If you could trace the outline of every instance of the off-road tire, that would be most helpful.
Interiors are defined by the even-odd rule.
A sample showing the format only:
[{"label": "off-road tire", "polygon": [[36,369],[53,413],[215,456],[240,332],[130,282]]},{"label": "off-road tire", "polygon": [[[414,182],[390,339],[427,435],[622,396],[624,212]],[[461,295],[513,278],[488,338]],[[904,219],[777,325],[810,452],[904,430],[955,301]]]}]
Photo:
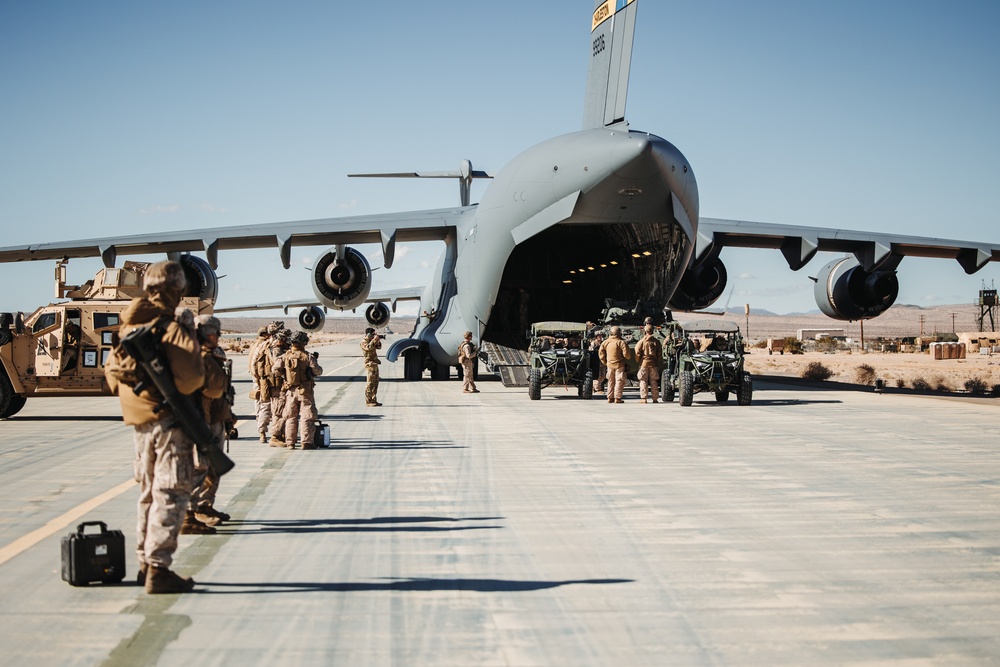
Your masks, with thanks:
[{"label": "off-road tire", "polygon": [[679,402],[681,406],[689,406],[693,404],[694,386],[694,379],[691,371],[681,371],[679,378]]},{"label": "off-road tire", "polygon": [[661,374],[660,385],[660,396],[663,403],[673,403],[675,396],[675,390],[667,372],[665,371]]},{"label": "off-road tire", "polygon": [[752,400],[753,386],[752,377],[749,372],[744,371],[740,377],[740,382],[737,391],[737,397],[738,405],[745,406],[751,404]]},{"label": "off-road tire", "polygon": [[19,412],[24,406],[26,402],[26,396],[15,394],[11,383],[5,371],[0,367],[0,419],[5,419]]},{"label": "off-road tire", "polygon": [[540,400],[541,394],[541,374],[539,370],[535,369],[531,369],[529,373],[528,395],[530,400]]},{"label": "off-road tire", "polygon": [[584,376],[581,394],[581,398],[585,400],[591,400],[593,396],[593,372],[588,369]]}]

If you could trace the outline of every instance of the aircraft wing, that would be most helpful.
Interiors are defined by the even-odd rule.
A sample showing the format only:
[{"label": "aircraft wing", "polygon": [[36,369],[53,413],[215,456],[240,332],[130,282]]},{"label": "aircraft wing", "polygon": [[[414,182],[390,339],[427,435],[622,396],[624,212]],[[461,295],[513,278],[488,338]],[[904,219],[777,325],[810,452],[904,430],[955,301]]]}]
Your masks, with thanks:
[{"label": "aircraft wing", "polygon": [[[315,299],[302,299],[304,300],[283,301],[221,308],[217,307],[213,309],[214,313],[243,312],[247,311],[283,309],[287,314],[289,308],[304,308],[312,306],[324,306],[321,302]],[[398,301],[406,301],[419,300],[424,290],[423,286],[405,288],[389,289],[371,292],[364,303],[390,302],[394,305]]]},{"label": "aircraft wing", "polygon": [[277,247],[284,267],[289,268],[291,247],[302,246],[377,243],[382,245],[386,269],[391,266],[396,242],[442,240],[464,215],[473,215],[476,206],[374,215],[246,225],[35,244],[0,248],[0,262],[11,262],[86,257],[101,257],[106,267],[113,267],[117,256],[162,253],[205,252],[210,265],[216,269],[219,250]]},{"label": "aircraft wing", "polygon": [[956,259],[967,274],[974,274],[991,261],[1000,261],[1000,244],[974,242],[858,231],[709,218],[701,218],[698,227],[694,261],[700,260],[723,247],[765,248],[780,249],[792,270],[798,270],[810,261],[818,251],[826,251],[853,254],[867,272],[879,268],[894,269],[902,257],[908,256]]}]

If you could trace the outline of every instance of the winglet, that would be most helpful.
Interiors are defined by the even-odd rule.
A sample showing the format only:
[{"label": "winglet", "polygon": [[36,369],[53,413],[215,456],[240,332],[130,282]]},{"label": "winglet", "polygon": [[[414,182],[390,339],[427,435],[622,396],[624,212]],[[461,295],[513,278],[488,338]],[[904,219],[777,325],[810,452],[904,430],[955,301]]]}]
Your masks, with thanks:
[{"label": "winglet", "polygon": [[637,0],[596,0],[596,7],[592,18],[591,53],[584,109],[583,129],[604,127],[624,121],[629,74],[637,7]]}]

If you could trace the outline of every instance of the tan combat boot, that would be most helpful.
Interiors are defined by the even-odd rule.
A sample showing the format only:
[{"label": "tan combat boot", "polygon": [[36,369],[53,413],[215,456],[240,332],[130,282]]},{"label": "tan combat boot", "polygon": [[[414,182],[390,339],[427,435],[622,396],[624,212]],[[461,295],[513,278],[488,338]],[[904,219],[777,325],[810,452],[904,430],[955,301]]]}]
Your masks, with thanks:
[{"label": "tan combat boot", "polygon": [[148,565],[144,562],[139,564],[139,570],[136,576],[137,585],[144,586],[148,569]]},{"label": "tan combat boot", "polygon": [[214,534],[217,532],[215,528],[200,521],[195,517],[192,512],[187,513],[180,529],[180,533],[185,535],[196,534]]},{"label": "tan combat boot", "polygon": [[183,593],[193,590],[195,584],[194,580],[188,577],[183,577],[175,573],[168,568],[151,565],[147,571],[144,587],[147,594],[160,594]]}]

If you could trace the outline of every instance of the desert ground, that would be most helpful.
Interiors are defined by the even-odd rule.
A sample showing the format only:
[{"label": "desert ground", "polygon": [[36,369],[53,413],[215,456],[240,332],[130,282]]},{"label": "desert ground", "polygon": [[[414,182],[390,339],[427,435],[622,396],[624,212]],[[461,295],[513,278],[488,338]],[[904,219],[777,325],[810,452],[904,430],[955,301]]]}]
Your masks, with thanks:
[{"label": "desert ground", "polygon": [[[745,365],[752,374],[801,377],[810,363],[817,362],[832,371],[828,381],[869,384],[876,378],[884,379],[887,387],[922,387],[951,391],[965,391],[967,381],[979,380],[988,392],[996,385],[1000,385],[1000,355],[969,354],[966,359],[935,360],[929,353],[863,353],[860,348],[862,333],[860,323],[835,321],[818,312],[781,315],[751,311],[748,319],[742,311],[718,317],[737,323],[744,332],[748,331],[750,345],[771,338],[795,337],[799,329],[820,329],[843,330],[840,334],[847,338],[849,350],[834,353],[806,352],[800,355],[769,355],[765,349],[751,348]],[[896,305],[880,317],[864,323],[864,340],[869,343],[880,338],[891,339],[924,335],[978,330],[979,306],[960,304],[931,307]],[[367,324],[363,317],[340,317],[330,316],[323,331],[311,336],[317,342],[334,342],[362,335]],[[247,334],[240,342],[247,345],[259,327],[274,318],[229,317],[222,320],[234,350],[238,348],[233,335]],[[391,340],[412,330],[415,319],[399,317],[390,322]],[[708,315],[693,313],[677,313],[677,320],[705,319]],[[283,317],[286,324],[295,328],[295,314]]]}]

